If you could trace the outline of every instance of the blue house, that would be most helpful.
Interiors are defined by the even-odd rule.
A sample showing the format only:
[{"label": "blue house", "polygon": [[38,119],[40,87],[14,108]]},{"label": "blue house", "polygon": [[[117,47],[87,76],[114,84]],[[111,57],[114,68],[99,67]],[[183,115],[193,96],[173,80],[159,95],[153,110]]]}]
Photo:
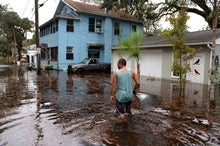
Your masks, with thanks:
[{"label": "blue house", "polygon": [[111,63],[111,48],[119,43],[120,40],[128,37],[132,31],[143,30],[143,26],[142,22],[135,17],[122,11],[101,9],[99,6],[88,4],[80,2],[76,2],[72,0],[61,0],[52,19],[40,26],[40,32],[41,54],[41,64],[48,64],[53,66],[53,68],[65,70],[70,63],[76,63],[82,60],[87,57],[91,57],[98,58],[100,62]]}]

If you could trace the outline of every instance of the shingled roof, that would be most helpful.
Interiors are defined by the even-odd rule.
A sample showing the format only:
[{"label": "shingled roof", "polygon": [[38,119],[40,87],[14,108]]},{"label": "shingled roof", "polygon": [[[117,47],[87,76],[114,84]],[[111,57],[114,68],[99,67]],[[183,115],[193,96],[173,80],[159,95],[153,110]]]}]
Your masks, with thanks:
[{"label": "shingled roof", "polygon": [[106,9],[101,9],[101,7],[99,6],[88,4],[80,2],[78,2],[71,0],[64,0],[65,4],[66,3],[74,9],[79,12],[84,13],[92,14],[97,15],[112,17],[113,18],[126,20],[138,22],[142,23],[142,22],[138,20],[135,16],[129,14],[123,11],[116,10],[112,10],[110,14],[107,14],[105,10]]},{"label": "shingled roof", "polygon": [[[212,30],[202,30],[204,31],[200,31],[190,32],[186,33],[185,40],[187,44],[188,45],[192,45],[190,46],[197,45],[203,45],[212,44],[212,40],[213,32]],[[143,48],[151,48],[164,47],[168,47],[172,46],[164,37],[160,36],[145,36],[144,40],[141,46]],[[220,29],[217,29],[216,34],[216,38],[219,38],[220,36]]]}]

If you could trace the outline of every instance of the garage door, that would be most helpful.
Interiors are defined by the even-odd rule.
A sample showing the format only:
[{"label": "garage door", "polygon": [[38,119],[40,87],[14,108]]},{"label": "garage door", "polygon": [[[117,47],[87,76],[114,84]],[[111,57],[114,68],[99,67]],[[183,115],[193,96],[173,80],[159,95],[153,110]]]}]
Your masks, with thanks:
[{"label": "garage door", "polygon": [[162,50],[143,50],[145,51],[141,52],[141,61],[140,59],[141,65],[141,75],[148,76],[156,77],[161,78],[162,68]]}]

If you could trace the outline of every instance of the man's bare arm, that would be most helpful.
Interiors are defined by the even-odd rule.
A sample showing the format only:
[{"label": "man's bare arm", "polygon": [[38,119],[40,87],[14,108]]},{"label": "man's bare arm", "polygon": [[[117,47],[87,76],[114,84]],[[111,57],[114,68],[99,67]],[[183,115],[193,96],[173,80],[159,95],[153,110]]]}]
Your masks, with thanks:
[{"label": "man's bare arm", "polygon": [[134,73],[136,72],[132,70],[131,73],[132,71],[132,77],[135,83],[133,91],[134,90],[135,92],[135,90],[139,90],[140,86],[140,82],[136,73]]},{"label": "man's bare arm", "polygon": [[115,101],[115,93],[117,81],[117,75],[114,71],[112,79],[111,91],[110,94],[110,101],[113,102]]}]

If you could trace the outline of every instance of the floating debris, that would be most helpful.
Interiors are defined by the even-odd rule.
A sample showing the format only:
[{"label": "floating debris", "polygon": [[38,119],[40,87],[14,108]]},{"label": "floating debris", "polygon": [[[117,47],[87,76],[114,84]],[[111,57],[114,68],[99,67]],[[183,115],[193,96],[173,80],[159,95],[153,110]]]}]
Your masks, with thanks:
[{"label": "floating debris", "polygon": [[208,125],[210,124],[208,120],[204,119],[200,119],[197,118],[193,119],[193,123],[194,122],[199,124]]},{"label": "floating debris", "polygon": [[163,110],[162,108],[157,108],[153,111],[155,112],[162,113],[164,115],[169,115],[170,113],[171,112],[167,110]]}]

